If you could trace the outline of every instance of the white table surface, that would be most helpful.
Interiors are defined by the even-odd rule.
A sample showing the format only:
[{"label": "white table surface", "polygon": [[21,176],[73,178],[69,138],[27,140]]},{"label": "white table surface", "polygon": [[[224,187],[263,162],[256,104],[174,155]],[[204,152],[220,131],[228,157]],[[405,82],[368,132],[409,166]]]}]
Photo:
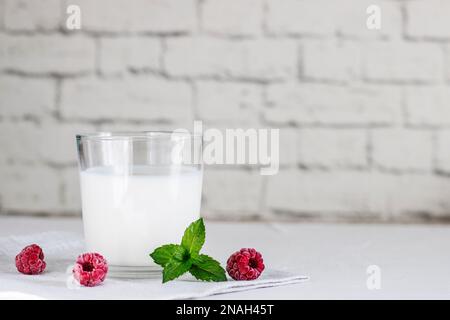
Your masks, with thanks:
[{"label": "white table surface", "polygon": [[[291,271],[310,276],[310,281],[293,285],[240,292],[209,297],[211,299],[393,299],[450,299],[450,226],[388,225],[304,224],[289,223],[223,223],[206,221],[207,235],[204,251],[209,254],[223,261],[233,252],[242,247],[254,247],[262,252],[267,266]],[[70,218],[42,218],[8,217],[2,216],[0,220],[0,237],[11,235],[24,235],[32,233],[48,231],[65,231],[82,232],[82,219]],[[381,288],[377,290],[368,290],[366,283],[368,277],[366,270],[369,265],[378,265],[381,270]]]}]

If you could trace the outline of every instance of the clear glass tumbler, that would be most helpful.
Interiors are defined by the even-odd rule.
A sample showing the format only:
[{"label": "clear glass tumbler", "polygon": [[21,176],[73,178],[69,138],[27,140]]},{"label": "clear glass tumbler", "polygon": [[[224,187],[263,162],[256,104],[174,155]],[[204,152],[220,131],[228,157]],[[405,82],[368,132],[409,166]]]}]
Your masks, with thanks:
[{"label": "clear glass tumbler", "polygon": [[185,132],[150,132],[98,133],[77,135],[84,231],[87,250],[100,253],[106,258],[110,266],[110,271],[113,276],[133,277],[147,277],[161,270],[155,265],[149,255],[158,246],[169,243],[178,243],[186,227],[200,216],[203,168],[202,161],[202,136]]}]

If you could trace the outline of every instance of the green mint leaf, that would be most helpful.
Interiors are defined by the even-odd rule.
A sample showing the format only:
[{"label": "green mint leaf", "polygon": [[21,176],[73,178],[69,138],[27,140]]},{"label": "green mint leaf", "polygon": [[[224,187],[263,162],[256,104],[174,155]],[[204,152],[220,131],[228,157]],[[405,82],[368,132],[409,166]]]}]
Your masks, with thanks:
[{"label": "green mint leaf", "polygon": [[157,248],[150,254],[151,258],[153,259],[155,263],[163,267],[169,262],[175,253],[175,252],[179,250],[180,245],[172,244],[168,244]]},{"label": "green mint leaf", "polygon": [[176,259],[170,259],[165,265],[163,271],[163,283],[173,280],[177,278],[191,269],[192,263],[190,259],[184,261],[180,261]]},{"label": "green mint leaf", "polygon": [[219,262],[208,256],[203,254],[191,258],[192,266],[189,271],[196,279],[204,281],[228,281],[225,274],[225,270],[221,267]]},{"label": "green mint leaf", "polygon": [[199,252],[203,245],[205,241],[205,233],[206,235],[204,223],[202,217],[196,221],[190,224],[189,227],[185,231],[181,242],[181,246],[188,250],[190,254],[195,254]]},{"label": "green mint leaf", "polygon": [[172,258],[177,260],[180,261],[184,261],[189,260],[191,256],[190,257],[189,251],[180,245],[177,245],[173,252]]},{"label": "green mint leaf", "polygon": [[155,263],[163,267],[163,283],[173,280],[177,278],[188,271],[198,280],[207,281],[227,281],[225,270],[221,267],[219,262],[208,256],[199,253],[205,241],[205,235],[206,235],[204,223],[202,217],[196,221],[190,224],[185,231],[181,241],[181,245],[171,244],[164,245],[155,249],[150,255],[153,259]]}]

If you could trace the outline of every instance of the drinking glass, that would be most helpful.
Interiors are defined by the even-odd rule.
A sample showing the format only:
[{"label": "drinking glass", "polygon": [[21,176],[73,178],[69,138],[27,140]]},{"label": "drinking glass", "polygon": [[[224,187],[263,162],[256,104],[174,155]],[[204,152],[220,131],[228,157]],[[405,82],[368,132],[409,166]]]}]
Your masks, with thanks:
[{"label": "drinking glass", "polygon": [[107,132],[76,135],[79,161],[83,223],[87,251],[101,253],[109,263],[111,275],[121,277],[148,277],[160,271],[149,255],[156,247],[169,243],[179,243],[185,229],[189,224],[199,218],[201,202],[203,169],[202,160],[202,135],[178,131],[171,132],[157,131],[145,132]]}]

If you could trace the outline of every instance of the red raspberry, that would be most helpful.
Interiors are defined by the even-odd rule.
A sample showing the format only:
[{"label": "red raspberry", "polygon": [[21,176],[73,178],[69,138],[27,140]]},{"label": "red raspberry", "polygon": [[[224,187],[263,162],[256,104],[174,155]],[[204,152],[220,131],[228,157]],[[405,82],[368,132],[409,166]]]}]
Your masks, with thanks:
[{"label": "red raspberry", "polygon": [[101,255],[97,253],[86,253],[79,255],[74,266],[73,271],[74,278],[78,281],[81,285],[91,287],[96,286],[103,282],[107,274],[108,270],[108,265],[106,259]]},{"label": "red raspberry", "polygon": [[234,253],[228,258],[226,270],[231,277],[236,280],[252,280],[257,279],[265,268],[263,261],[262,255],[253,248],[242,248],[241,250]]},{"label": "red raspberry", "polygon": [[46,262],[44,260],[44,254],[42,250],[39,246],[35,244],[31,244],[23,249],[15,258],[16,267],[18,271],[24,274],[32,275],[41,273],[45,270],[46,266]]}]

